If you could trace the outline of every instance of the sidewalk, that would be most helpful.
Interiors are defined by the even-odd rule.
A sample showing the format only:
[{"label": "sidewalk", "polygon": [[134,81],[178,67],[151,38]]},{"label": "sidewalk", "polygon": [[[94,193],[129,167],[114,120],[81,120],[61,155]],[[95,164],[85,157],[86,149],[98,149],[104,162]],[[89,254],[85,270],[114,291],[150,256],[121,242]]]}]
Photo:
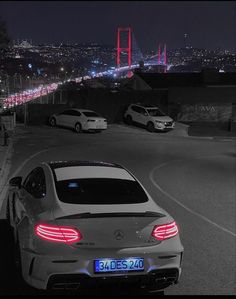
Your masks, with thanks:
[{"label": "sidewalk", "polygon": [[224,129],[216,127],[210,126],[209,127],[205,126],[197,125],[199,126],[189,126],[188,133],[189,136],[192,137],[205,137],[220,138],[224,138],[235,139],[236,137],[236,131],[231,131]]},{"label": "sidewalk", "polygon": [[6,192],[7,188],[6,187],[7,182],[10,168],[11,164],[11,162],[10,160],[13,148],[13,143],[14,133],[9,134],[11,135],[9,139],[8,137],[7,145],[5,146],[3,146],[4,142],[3,138],[2,131],[0,131],[0,210],[1,210],[3,202]]},{"label": "sidewalk", "polygon": [[12,138],[9,138],[8,140],[8,144],[7,146],[3,146],[4,143],[2,133],[0,130],[0,191],[1,189],[2,181],[1,179],[4,174],[4,170],[6,165],[8,155],[12,147]]},{"label": "sidewalk", "polygon": [[6,194],[7,188],[7,182],[9,178],[9,175],[12,161],[11,161],[14,148],[13,146],[16,141],[24,136],[24,134],[29,133],[34,131],[34,127],[25,127],[25,125],[21,123],[17,123],[13,131],[8,131],[9,135],[6,146],[4,146],[3,131],[0,130],[0,220],[1,218],[1,210],[2,204]]}]

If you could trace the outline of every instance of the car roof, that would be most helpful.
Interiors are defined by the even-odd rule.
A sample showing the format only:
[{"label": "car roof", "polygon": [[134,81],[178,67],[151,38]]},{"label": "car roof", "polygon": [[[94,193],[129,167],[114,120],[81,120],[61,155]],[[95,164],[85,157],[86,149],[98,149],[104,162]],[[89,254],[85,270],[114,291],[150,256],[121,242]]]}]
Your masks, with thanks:
[{"label": "car roof", "polygon": [[159,107],[150,104],[146,104],[136,103],[134,104],[130,104],[133,105],[134,105],[145,108],[157,108]]},{"label": "car roof", "polygon": [[91,166],[96,167],[94,166],[106,167],[110,167],[119,168],[123,169],[124,168],[120,165],[114,163],[110,163],[101,161],[94,161],[76,160],[69,160],[67,161],[52,161],[46,162],[52,170],[59,168],[62,168],[76,166]]},{"label": "car roof", "polygon": [[67,108],[62,111],[64,111],[73,110],[81,112],[94,112],[96,111],[86,109],[72,108]]},{"label": "car roof", "polygon": [[92,179],[90,178],[96,179],[100,178],[109,179],[123,179],[131,181],[135,181],[135,178],[125,169],[121,166],[117,164],[104,162],[100,161],[78,161],[74,160],[72,161],[53,161],[47,163],[53,172],[53,176],[55,181],[62,181],[74,179]]}]

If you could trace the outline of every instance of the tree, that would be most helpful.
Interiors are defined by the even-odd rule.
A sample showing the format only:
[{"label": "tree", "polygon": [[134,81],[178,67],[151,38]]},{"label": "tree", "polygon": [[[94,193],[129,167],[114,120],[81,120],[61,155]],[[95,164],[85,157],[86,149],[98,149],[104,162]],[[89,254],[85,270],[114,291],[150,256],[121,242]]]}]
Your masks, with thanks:
[{"label": "tree", "polygon": [[10,41],[9,37],[8,36],[6,25],[6,24],[0,17],[0,49],[7,47]]}]

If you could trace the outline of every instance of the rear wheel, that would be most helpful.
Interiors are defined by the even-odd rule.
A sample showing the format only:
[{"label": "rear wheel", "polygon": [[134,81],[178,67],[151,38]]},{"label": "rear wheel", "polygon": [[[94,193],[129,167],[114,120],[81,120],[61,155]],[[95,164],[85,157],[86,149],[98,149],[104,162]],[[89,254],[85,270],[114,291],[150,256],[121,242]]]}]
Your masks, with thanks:
[{"label": "rear wheel", "polygon": [[56,119],[55,118],[51,118],[50,121],[50,126],[55,127],[56,125]]},{"label": "rear wheel", "polygon": [[76,123],[75,126],[75,130],[77,133],[81,133],[82,132],[82,128],[80,123]]},{"label": "rear wheel", "polygon": [[131,116],[129,114],[126,118],[126,122],[128,125],[132,125],[133,121]]},{"label": "rear wheel", "polygon": [[147,126],[147,130],[150,132],[154,132],[155,128],[153,123],[152,122],[148,122]]}]

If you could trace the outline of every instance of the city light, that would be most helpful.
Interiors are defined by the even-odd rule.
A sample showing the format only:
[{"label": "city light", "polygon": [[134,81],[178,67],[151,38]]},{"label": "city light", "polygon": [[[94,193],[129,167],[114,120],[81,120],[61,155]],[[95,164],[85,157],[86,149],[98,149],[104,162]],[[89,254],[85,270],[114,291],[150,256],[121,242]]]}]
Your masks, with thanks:
[{"label": "city light", "polygon": [[[49,63],[56,61],[59,63],[57,67],[57,78],[52,78],[49,69],[39,67],[35,61],[26,64],[26,68],[31,70],[35,67],[35,74],[28,75],[26,72],[24,79],[26,81],[22,83],[22,74],[18,80],[14,76],[14,82],[11,83],[8,78],[3,80],[2,76],[0,82],[0,91],[5,95],[1,97],[5,108],[26,103],[54,92],[59,86],[67,82],[74,81],[79,84],[84,80],[106,76],[113,78],[124,78],[132,74],[132,70],[136,68],[140,68],[140,64],[134,61],[131,65],[121,66],[114,66],[115,63],[114,48],[112,56],[108,59],[113,59],[113,63],[105,63],[102,57],[107,57],[107,53],[105,49],[101,50],[101,56],[98,56],[97,47],[88,47],[81,49],[81,47],[76,48],[75,46],[70,47],[54,47],[44,46],[31,48],[31,51],[39,53]],[[160,43],[156,50],[150,52],[143,61],[142,67],[146,67],[146,70],[152,70],[152,67],[159,64],[165,65],[167,71],[173,71],[176,67],[181,70],[185,71],[186,67],[191,66],[191,59],[197,59],[198,67],[213,67],[219,70],[220,73],[227,72],[227,66],[235,67],[236,59],[236,55],[230,55],[230,51],[219,49],[213,52],[206,49],[190,48],[186,53],[186,48],[182,48],[168,51],[168,64],[167,59],[166,45],[162,44],[163,51],[161,51]],[[68,66],[69,60],[76,61],[75,57],[88,57],[89,54],[90,64],[83,66],[83,76],[77,78],[75,74],[78,74],[82,70],[76,69],[74,65],[72,72]],[[58,82],[38,86],[37,88],[30,88],[23,91],[24,86],[35,84],[35,80],[33,76],[37,76],[40,83],[46,79]],[[16,51],[23,55],[26,49],[17,48],[12,47],[6,55],[6,58],[11,58],[16,55]],[[108,69],[102,70],[97,65],[94,71],[92,64],[100,64]],[[21,69],[24,67],[22,63],[17,66]],[[127,51],[119,53],[128,55]],[[61,75],[61,82],[57,81]],[[16,93],[15,91],[20,89],[21,91]],[[68,57],[68,61],[63,59]],[[192,72],[196,71],[194,68]]]}]

